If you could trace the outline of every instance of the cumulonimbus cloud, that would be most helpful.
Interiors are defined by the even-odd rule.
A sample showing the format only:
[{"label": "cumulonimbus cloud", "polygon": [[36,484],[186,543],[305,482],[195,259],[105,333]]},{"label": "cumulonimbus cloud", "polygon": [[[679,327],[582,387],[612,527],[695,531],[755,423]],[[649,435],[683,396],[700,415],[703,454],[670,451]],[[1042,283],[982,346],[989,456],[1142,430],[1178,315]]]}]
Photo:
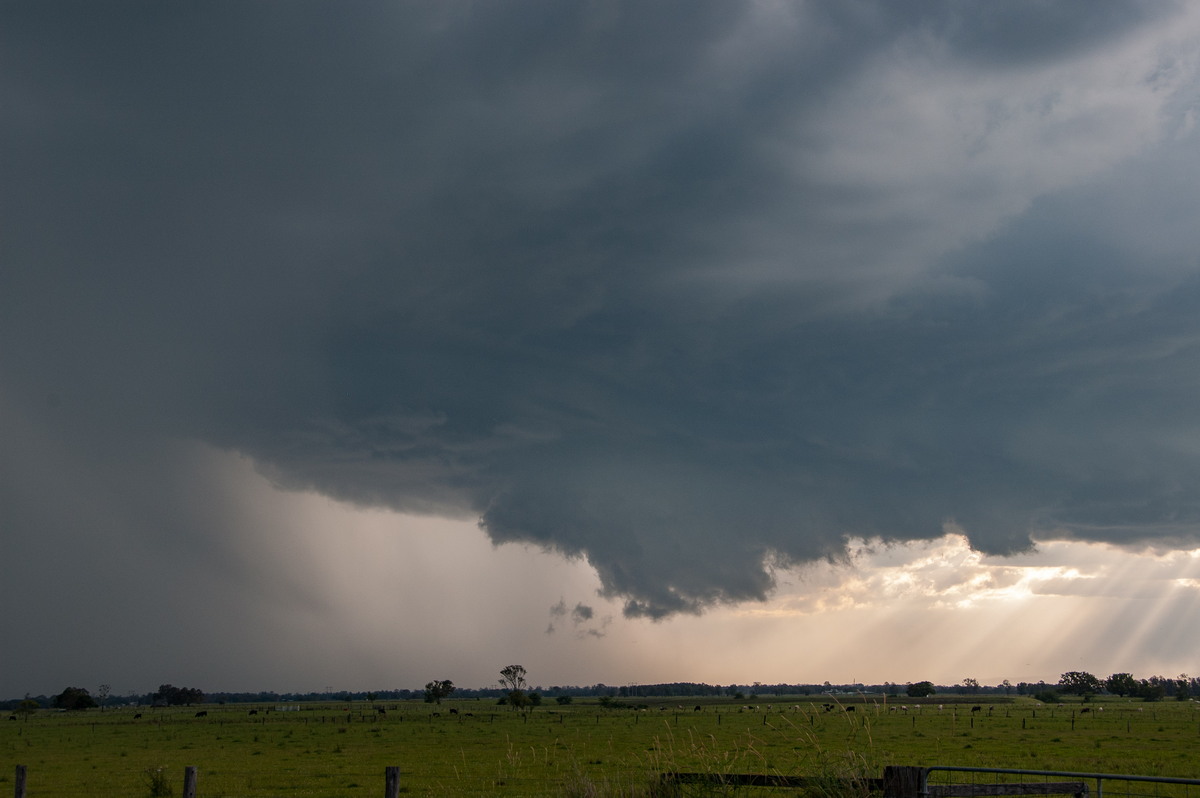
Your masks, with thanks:
[{"label": "cumulonimbus cloud", "polygon": [[[279,485],[407,511],[474,517],[495,541],[528,541],[589,562],[629,615],[656,617],[767,596],[774,567],[843,554],[846,538],[935,539],[952,520],[985,552],[1022,551],[1035,536],[1197,542],[1199,464],[1192,416],[1200,298],[1196,259],[1194,135],[1197,15],[1186,7],[1112,5],[1085,29],[1037,4],[1004,11],[951,7],[909,17],[885,4],[856,4],[854,14],[808,6],[696,4],[620,14],[534,4],[344,14],[325,37],[325,12],[307,7],[282,28],[251,7],[236,10],[228,28],[114,29],[112,47],[69,25],[31,69],[5,69],[7,160],[1,357],[11,406],[53,422],[121,468],[120,439],[184,437],[249,454]],[[27,42],[56,21],[50,11],[7,27],[6,41]],[[1146,212],[1159,234],[1148,252],[1120,233]],[[1070,48],[1045,47],[1046,28],[1071,31]]]}]

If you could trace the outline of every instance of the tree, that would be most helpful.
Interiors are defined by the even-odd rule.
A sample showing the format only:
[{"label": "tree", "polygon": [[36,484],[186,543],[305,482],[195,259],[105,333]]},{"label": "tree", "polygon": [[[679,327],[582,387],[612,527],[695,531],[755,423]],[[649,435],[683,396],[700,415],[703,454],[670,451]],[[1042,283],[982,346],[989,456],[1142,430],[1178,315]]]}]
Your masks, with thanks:
[{"label": "tree", "polygon": [[1131,695],[1136,692],[1138,685],[1136,679],[1129,673],[1114,673],[1107,678],[1104,683],[1105,689],[1110,693],[1123,697],[1127,695]]},{"label": "tree", "polygon": [[931,681],[922,681],[917,683],[909,684],[906,689],[907,696],[918,698],[925,697],[936,694],[936,689]]},{"label": "tree", "polygon": [[501,675],[500,682],[501,686],[510,692],[514,690],[524,690],[527,685],[526,677],[527,673],[526,669],[520,665],[511,665],[504,668],[500,671]]},{"label": "tree", "polygon": [[435,703],[440,705],[442,699],[447,697],[457,689],[450,680],[436,680],[425,684],[424,699],[426,703]]},{"label": "tree", "polygon": [[1191,681],[1187,674],[1180,674],[1179,678],[1175,681],[1175,697],[1177,701],[1185,701],[1190,697],[1191,691]]},{"label": "tree", "polygon": [[1073,671],[1062,674],[1058,686],[1064,693],[1081,695],[1087,697],[1098,693],[1103,688],[1099,679],[1088,672]]},{"label": "tree", "polygon": [[969,694],[974,694],[978,692],[980,687],[980,684],[976,678],[968,677],[963,680],[964,691]]},{"label": "tree", "polygon": [[68,687],[53,700],[53,707],[69,710],[80,710],[97,707],[96,703],[86,688]]},{"label": "tree", "polygon": [[1153,677],[1149,680],[1142,679],[1139,683],[1134,695],[1148,702],[1152,702],[1157,701],[1163,698],[1165,694],[1165,689],[1163,685],[1155,681]]},{"label": "tree", "polygon": [[508,703],[517,709],[527,706],[529,702],[525,692],[527,685],[526,677],[527,671],[522,665],[510,665],[501,670],[500,686],[507,691]]},{"label": "tree", "polygon": [[111,692],[111,686],[107,684],[99,684],[97,691],[97,696],[99,704],[103,709]]},{"label": "tree", "polygon": [[198,688],[179,688],[168,684],[160,685],[158,691],[151,696],[152,703],[171,705],[188,705],[202,703],[205,695]]}]

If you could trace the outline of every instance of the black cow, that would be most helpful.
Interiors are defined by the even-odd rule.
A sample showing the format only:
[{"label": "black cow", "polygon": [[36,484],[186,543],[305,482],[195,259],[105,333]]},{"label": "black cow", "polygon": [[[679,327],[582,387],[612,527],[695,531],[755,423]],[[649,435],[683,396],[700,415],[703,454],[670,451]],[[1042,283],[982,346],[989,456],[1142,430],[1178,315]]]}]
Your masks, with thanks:
[{"label": "black cow", "polygon": [[202,710],[195,713],[194,717],[198,718],[207,717],[208,713],[207,710]]}]

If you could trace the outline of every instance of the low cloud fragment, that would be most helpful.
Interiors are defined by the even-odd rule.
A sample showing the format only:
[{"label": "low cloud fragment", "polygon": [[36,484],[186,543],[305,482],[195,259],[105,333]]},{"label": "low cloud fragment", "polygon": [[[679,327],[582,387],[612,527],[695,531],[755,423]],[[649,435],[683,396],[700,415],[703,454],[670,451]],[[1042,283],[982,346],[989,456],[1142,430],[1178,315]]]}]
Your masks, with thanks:
[{"label": "low cloud fragment", "polygon": [[569,617],[573,634],[577,638],[589,637],[601,638],[605,636],[607,627],[611,624],[612,618],[608,616],[597,617],[594,608],[581,602],[568,610],[565,599],[561,600],[550,608],[551,619],[545,634],[554,634],[557,630],[556,623],[563,621]]}]

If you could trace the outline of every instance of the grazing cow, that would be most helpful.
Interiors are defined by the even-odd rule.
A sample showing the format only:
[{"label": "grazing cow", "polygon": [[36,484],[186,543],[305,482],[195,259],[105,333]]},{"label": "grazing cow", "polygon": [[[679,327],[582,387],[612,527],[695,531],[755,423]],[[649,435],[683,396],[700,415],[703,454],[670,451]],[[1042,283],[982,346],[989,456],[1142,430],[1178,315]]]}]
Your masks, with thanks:
[{"label": "grazing cow", "polygon": [[1080,714],[1087,713],[1091,712],[1090,708],[1083,708],[1080,710]]},{"label": "grazing cow", "polygon": [[195,713],[194,717],[198,718],[207,717],[208,713],[207,710],[202,710]]},{"label": "grazing cow", "polygon": [[377,707],[376,711],[379,716],[386,716],[386,709],[381,707]]},{"label": "grazing cow", "polygon": [[137,713],[132,717],[135,719],[139,719],[142,717],[142,713]]},{"label": "grazing cow", "polygon": [[449,714],[453,715],[457,715],[459,714],[459,710],[455,708],[451,708],[450,710],[449,708]]},{"label": "grazing cow", "polygon": [[14,714],[8,717],[8,720],[12,721],[16,721],[18,717]]},{"label": "grazing cow", "polygon": [[249,710],[248,715],[253,716],[258,714],[258,710],[256,709],[253,709]]},{"label": "grazing cow", "polygon": [[974,713],[982,711],[982,707],[978,705],[971,707],[971,712]]},{"label": "grazing cow", "polygon": [[702,707],[700,705],[696,705],[693,710],[694,712],[698,712],[702,711]]},{"label": "grazing cow", "polygon": [[850,705],[852,706],[847,706],[845,709],[846,712],[853,712],[856,710],[855,706]]},{"label": "grazing cow", "polygon": [[440,717],[441,712],[433,712],[432,715],[432,717]]}]

